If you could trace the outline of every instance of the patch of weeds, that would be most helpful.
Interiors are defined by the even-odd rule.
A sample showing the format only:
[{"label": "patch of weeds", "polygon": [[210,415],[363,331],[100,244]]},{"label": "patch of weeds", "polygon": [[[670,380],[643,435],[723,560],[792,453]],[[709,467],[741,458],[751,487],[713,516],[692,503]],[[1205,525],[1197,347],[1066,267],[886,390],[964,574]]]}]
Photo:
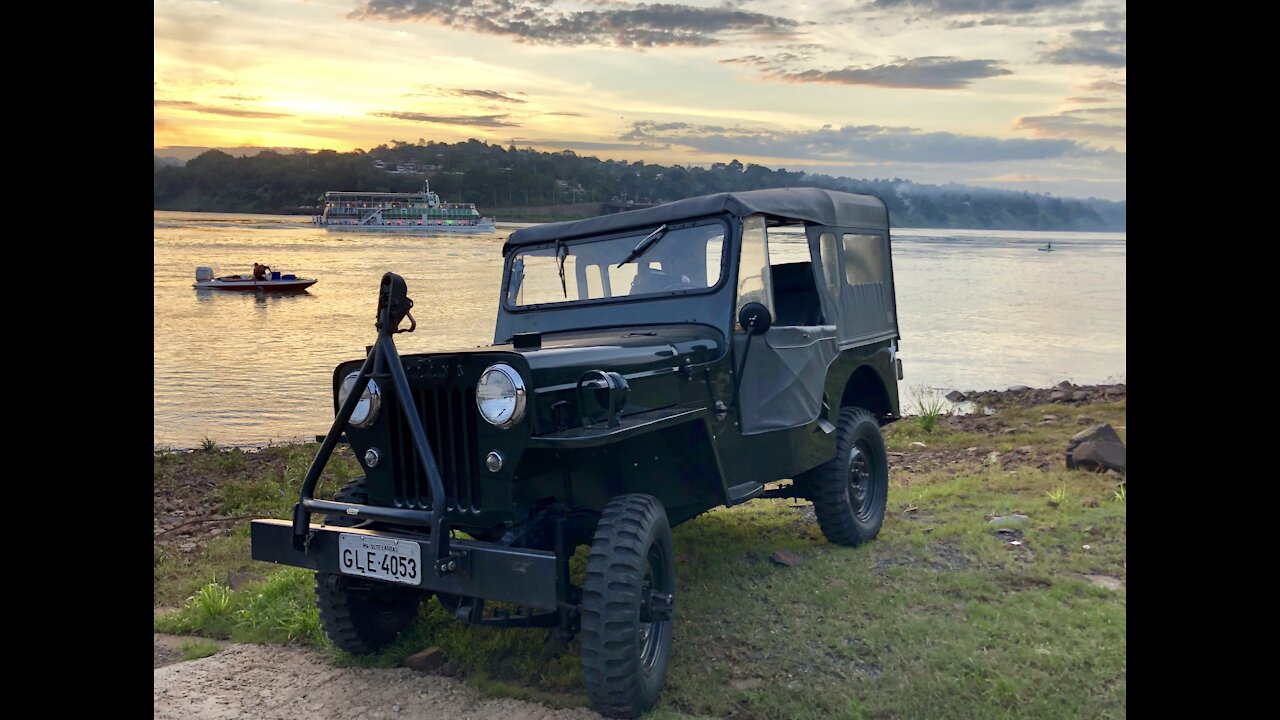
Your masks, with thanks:
[{"label": "patch of weeds", "polygon": [[946,402],[936,390],[917,385],[912,391],[913,398],[918,408],[918,414],[916,421],[920,428],[927,433],[932,433],[937,426],[938,418],[946,407]]},{"label": "patch of weeds", "polygon": [[1045,492],[1049,500],[1048,503],[1051,507],[1059,507],[1065,504],[1068,497],[1067,487],[1063,485]]},{"label": "patch of weeds", "polygon": [[196,592],[192,599],[192,603],[199,613],[205,617],[211,619],[221,618],[230,610],[232,593],[231,589],[213,581]]},{"label": "patch of weeds", "polygon": [[297,569],[282,572],[261,585],[246,589],[237,605],[235,624],[231,634],[232,638],[239,641],[255,641],[288,642],[301,639],[313,644],[325,644],[315,604],[314,583],[315,574],[308,570]]},{"label": "patch of weeds", "polygon": [[1122,503],[1126,503],[1126,485],[1120,485],[1119,488],[1112,493],[1112,501]]},{"label": "patch of weeds", "polygon": [[205,435],[200,442],[200,450],[207,453],[215,452],[220,448],[217,442]]}]

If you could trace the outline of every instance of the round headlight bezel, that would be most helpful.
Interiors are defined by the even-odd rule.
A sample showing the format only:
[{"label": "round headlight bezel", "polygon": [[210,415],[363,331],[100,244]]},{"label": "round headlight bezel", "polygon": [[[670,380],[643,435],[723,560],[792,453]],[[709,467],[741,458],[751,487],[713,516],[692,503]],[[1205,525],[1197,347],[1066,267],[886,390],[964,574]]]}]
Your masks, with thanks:
[{"label": "round headlight bezel", "polygon": [[[526,409],[527,397],[526,386],[520,373],[506,363],[496,363],[483,370],[477,383],[476,403],[479,414],[485,421],[500,429],[507,429],[519,423],[524,417]],[[510,416],[504,420],[496,420],[491,418],[486,414],[479,391],[489,373],[498,373],[505,377],[511,384],[514,390],[514,407]]]},{"label": "round headlight bezel", "polygon": [[[375,380],[370,378],[361,396],[347,423],[356,428],[368,428],[377,418],[380,410],[381,400],[381,391]],[[338,402],[339,410],[345,402],[351,390],[359,376],[359,371],[354,371],[345,377],[339,387]],[[361,415],[361,404],[367,402],[367,410]]]}]

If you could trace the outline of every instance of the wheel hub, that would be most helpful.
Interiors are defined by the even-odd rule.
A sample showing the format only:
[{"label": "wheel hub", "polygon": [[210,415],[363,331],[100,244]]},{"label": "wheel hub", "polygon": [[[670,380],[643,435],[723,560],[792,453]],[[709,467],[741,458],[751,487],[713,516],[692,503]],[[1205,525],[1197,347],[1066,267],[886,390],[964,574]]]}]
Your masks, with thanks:
[{"label": "wheel hub", "polygon": [[661,568],[662,560],[660,556],[656,557],[656,545],[646,558],[640,598],[639,622],[637,626],[637,649],[641,667],[647,673],[652,671],[659,657],[664,636],[669,630],[672,615],[673,593],[662,591],[669,588],[656,588],[661,573],[654,570],[655,563]]},{"label": "wheel hub", "polygon": [[849,470],[849,500],[854,511],[861,519],[869,515],[874,495],[874,473],[869,451],[859,442],[854,445],[850,452],[848,464]]}]

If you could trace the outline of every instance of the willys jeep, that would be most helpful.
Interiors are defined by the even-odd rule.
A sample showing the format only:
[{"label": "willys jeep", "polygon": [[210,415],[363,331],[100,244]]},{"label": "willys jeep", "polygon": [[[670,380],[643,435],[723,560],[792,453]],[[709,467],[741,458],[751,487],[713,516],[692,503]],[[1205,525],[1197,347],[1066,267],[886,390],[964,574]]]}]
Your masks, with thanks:
[{"label": "willys jeep", "polygon": [[[633,717],[653,707],[666,681],[677,587],[671,528],[709,510],[758,498],[796,497],[812,501],[819,526],[829,542],[852,547],[876,537],[885,513],[889,471],[880,426],[898,418],[901,373],[887,210],[876,197],[799,187],[717,194],[607,216],[521,228],[507,238],[494,344],[484,348],[400,356],[393,336],[416,328],[404,279],[389,272],[381,280],[376,317],[377,338],[364,359],[340,364],[333,375],[336,418],[303,482],[292,519],[252,522],[253,558],[314,569],[320,621],[337,648],[365,654],[391,642],[432,595],[457,618],[478,624],[555,627],[566,644],[579,632],[586,689],[593,709],[612,717]],[[317,481],[337,442],[348,442],[366,472],[326,501],[315,496]],[[571,574],[570,559],[583,544],[590,548],[580,586]]]}]

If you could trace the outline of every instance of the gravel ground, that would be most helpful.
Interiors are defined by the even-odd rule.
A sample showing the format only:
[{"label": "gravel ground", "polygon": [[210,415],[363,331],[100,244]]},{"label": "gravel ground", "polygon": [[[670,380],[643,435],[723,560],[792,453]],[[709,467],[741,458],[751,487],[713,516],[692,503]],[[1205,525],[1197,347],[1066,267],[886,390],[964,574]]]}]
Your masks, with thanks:
[{"label": "gravel ground", "polygon": [[455,679],[423,675],[406,668],[378,669],[333,667],[314,651],[296,648],[235,644],[208,658],[156,667],[153,678],[154,720],[221,720],[252,718],[259,720],[293,720],[299,717],[406,720],[420,718],[542,720],[587,720],[601,717],[585,709],[557,709],[515,699],[487,699]]}]

